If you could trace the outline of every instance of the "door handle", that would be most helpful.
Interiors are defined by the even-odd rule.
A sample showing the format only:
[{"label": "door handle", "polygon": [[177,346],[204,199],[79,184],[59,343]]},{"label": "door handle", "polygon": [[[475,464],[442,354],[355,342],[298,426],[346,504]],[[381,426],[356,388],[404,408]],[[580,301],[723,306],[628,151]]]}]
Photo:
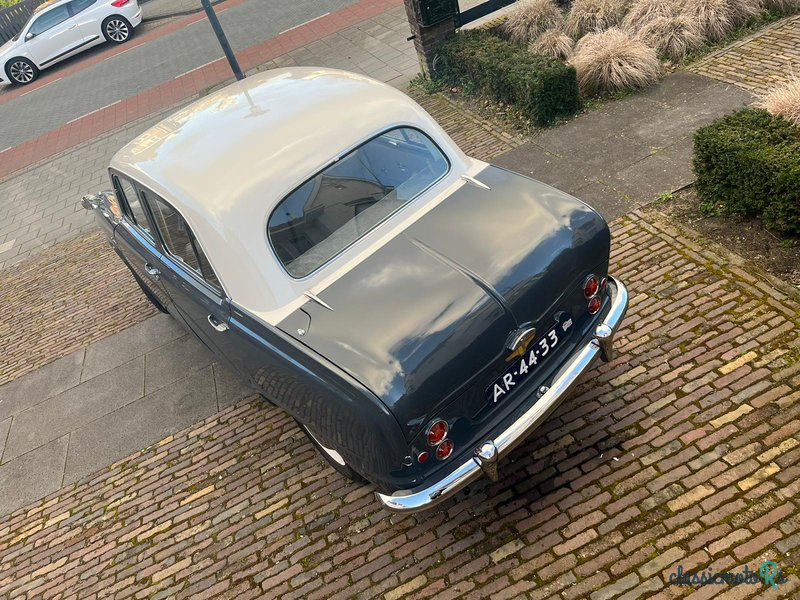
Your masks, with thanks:
[{"label": "door handle", "polygon": [[73,29],[77,27],[77,24],[74,24],[67,28],[70,30]]},{"label": "door handle", "polygon": [[225,323],[216,318],[213,314],[209,314],[207,318],[209,323],[216,331],[220,332],[224,332],[228,330],[229,326]]},{"label": "door handle", "polygon": [[145,263],[144,267],[148,275],[156,280],[160,279],[160,274],[161,274],[160,270],[154,267],[149,263]]}]

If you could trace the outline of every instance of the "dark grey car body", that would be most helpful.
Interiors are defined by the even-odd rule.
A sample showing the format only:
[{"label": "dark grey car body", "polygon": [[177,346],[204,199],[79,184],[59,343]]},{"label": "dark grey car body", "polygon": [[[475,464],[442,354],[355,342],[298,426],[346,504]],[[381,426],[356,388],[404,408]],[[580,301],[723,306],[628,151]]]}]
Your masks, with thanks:
[{"label": "dark grey car body", "polygon": [[[256,390],[314,431],[325,445],[335,448],[350,466],[386,495],[428,487],[445,477],[453,465],[469,461],[483,441],[508,428],[535,405],[542,393],[591,337],[610,309],[609,293],[601,293],[602,307],[596,315],[587,314],[583,285],[588,275],[607,276],[610,244],[609,227],[597,212],[569,195],[530,179],[490,165],[476,176],[482,185],[466,184],[319,294],[322,303],[309,301],[273,327],[237,307],[235,299],[217,297],[173,262],[159,240],[147,241],[124,221],[115,226],[98,211],[99,219],[117,251],[147,293],[184,324],[221,359],[238,370]],[[486,390],[509,366],[508,334],[527,324],[542,332],[567,319],[573,325],[565,339],[524,382],[497,403],[487,402]],[[448,460],[420,463],[413,459],[426,449],[425,431],[434,419],[446,419],[456,449]],[[508,237],[508,224],[523,215],[537,223],[525,236]],[[207,313],[228,326],[224,335],[210,335],[204,321]],[[156,268],[161,276],[154,282],[140,266]]]}]

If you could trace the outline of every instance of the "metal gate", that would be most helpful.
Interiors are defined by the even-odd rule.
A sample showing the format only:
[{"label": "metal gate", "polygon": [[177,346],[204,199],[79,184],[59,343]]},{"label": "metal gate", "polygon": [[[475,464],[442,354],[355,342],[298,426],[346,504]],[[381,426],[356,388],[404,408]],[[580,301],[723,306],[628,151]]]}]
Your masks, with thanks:
[{"label": "metal gate", "polygon": [[429,27],[450,19],[455,19],[459,27],[481,18],[514,2],[516,0],[484,0],[477,3],[473,0],[419,0],[420,13],[422,26]]},{"label": "metal gate", "polygon": [[[508,5],[512,4],[516,0],[486,0],[478,4],[464,10],[459,10],[459,27],[483,17]],[[460,4],[464,4],[464,0],[461,0]]]}]

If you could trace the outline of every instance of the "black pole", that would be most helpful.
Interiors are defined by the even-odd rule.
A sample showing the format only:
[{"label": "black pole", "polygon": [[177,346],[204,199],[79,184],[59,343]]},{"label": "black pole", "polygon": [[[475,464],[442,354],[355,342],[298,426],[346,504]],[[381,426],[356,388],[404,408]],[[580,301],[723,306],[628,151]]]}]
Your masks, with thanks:
[{"label": "black pole", "polygon": [[201,0],[201,3],[207,15],[209,21],[215,34],[237,80],[241,80],[245,77],[232,50],[215,12],[209,0]]}]

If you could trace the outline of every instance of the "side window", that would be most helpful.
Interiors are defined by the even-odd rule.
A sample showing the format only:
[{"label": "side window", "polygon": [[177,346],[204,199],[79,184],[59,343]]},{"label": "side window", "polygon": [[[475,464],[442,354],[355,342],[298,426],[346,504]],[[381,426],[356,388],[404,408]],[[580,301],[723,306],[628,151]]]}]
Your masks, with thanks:
[{"label": "side window", "polygon": [[150,226],[145,214],[144,209],[137,192],[131,182],[124,177],[116,176],[114,178],[124,199],[127,206],[126,215],[142,230],[152,239],[154,239]]},{"label": "side window", "polygon": [[27,33],[38,35],[58,25],[70,17],[67,5],[61,5],[43,14],[34,21]]},{"label": "side window", "polygon": [[72,16],[76,15],[86,9],[95,4],[96,0],[74,0],[69,3],[70,8]]},{"label": "side window", "polygon": [[156,224],[166,248],[171,255],[185,266],[203,279],[217,290],[221,292],[221,286],[217,277],[194,235],[185,221],[177,211],[164,201],[155,195],[145,192],[146,199],[154,216]]}]

